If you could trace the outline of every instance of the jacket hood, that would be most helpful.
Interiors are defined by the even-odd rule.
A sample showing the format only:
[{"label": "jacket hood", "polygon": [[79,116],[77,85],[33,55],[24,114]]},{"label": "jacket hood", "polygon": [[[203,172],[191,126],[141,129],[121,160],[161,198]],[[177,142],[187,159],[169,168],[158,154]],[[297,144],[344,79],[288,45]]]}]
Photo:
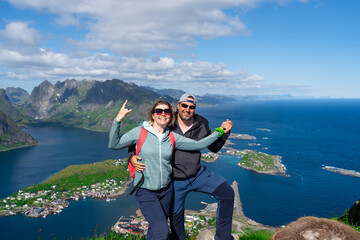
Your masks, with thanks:
[{"label": "jacket hood", "polygon": [[[149,132],[155,135],[156,135],[155,131],[152,125],[152,124],[147,121],[144,121],[139,125],[144,128]],[[169,129],[167,126],[164,132],[165,134],[165,136],[169,134]]]}]

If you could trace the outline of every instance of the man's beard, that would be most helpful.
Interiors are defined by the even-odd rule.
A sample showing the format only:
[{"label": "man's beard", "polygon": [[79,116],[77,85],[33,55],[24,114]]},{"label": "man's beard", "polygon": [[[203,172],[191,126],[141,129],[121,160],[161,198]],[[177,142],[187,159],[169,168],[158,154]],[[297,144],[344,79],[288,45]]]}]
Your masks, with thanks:
[{"label": "man's beard", "polygon": [[191,119],[192,119],[193,115],[192,113],[189,117],[186,117],[182,114],[180,113],[178,114],[181,120],[182,119],[183,121],[187,121]]}]

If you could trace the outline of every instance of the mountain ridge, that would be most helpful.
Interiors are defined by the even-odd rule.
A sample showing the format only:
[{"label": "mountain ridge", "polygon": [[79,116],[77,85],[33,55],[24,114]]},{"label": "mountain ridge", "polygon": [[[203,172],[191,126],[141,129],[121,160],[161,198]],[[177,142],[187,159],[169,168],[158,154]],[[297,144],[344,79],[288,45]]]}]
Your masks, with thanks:
[{"label": "mountain ridge", "polygon": [[28,133],[20,129],[12,119],[5,113],[1,111],[0,112],[0,151],[4,151],[9,150],[16,148],[22,147],[31,146],[38,144],[38,141],[35,139]]},{"label": "mountain ridge", "polygon": [[[124,81],[117,79],[102,81],[91,80],[91,81],[86,80],[78,81],[74,79],[68,79],[63,82],[58,81],[53,86],[49,81],[45,81],[33,89],[27,101],[21,106],[22,112],[36,120],[35,125],[40,125],[49,124],[83,128],[98,131],[109,131],[113,120],[125,100],[128,100],[128,106],[134,110],[130,116],[124,120],[122,126],[125,131],[136,126],[137,122],[146,119],[146,114],[154,101],[162,97],[161,95],[138,85],[125,83]],[[171,102],[175,101],[170,97],[165,96],[165,99]]]}]

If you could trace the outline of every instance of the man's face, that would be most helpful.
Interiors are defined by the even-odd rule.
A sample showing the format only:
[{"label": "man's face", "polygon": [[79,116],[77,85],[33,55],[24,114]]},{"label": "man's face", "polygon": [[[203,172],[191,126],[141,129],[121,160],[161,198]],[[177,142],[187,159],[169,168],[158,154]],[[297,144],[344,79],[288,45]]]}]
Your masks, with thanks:
[{"label": "man's face", "polygon": [[[187,121],[185,120],[189,120],[193,117],[195,110],[196,105],[194,103],[186,102],[182,102],[178,103],[178,114],[181,119]],[[191,100],[193,99],[188,99]]]}]

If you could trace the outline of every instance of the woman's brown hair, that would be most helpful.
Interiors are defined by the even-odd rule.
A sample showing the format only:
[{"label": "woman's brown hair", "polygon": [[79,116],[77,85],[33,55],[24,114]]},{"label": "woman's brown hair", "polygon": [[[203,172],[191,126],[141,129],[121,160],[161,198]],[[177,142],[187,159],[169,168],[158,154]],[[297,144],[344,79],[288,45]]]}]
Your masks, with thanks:
[{"label": "woman's brown hair", "polygon": [[159,100],[155,102],[153,106],[149,112],[148,118],[148,122],[153,123],[154,121],[152,117],[152,116],[155,112],[155,108],[159,105],[167,105],[171,111],[170,120],[168,124],[169,127],[173,125],[175,122],[175,115],[173,106],[168,102],[164,100]]}]

